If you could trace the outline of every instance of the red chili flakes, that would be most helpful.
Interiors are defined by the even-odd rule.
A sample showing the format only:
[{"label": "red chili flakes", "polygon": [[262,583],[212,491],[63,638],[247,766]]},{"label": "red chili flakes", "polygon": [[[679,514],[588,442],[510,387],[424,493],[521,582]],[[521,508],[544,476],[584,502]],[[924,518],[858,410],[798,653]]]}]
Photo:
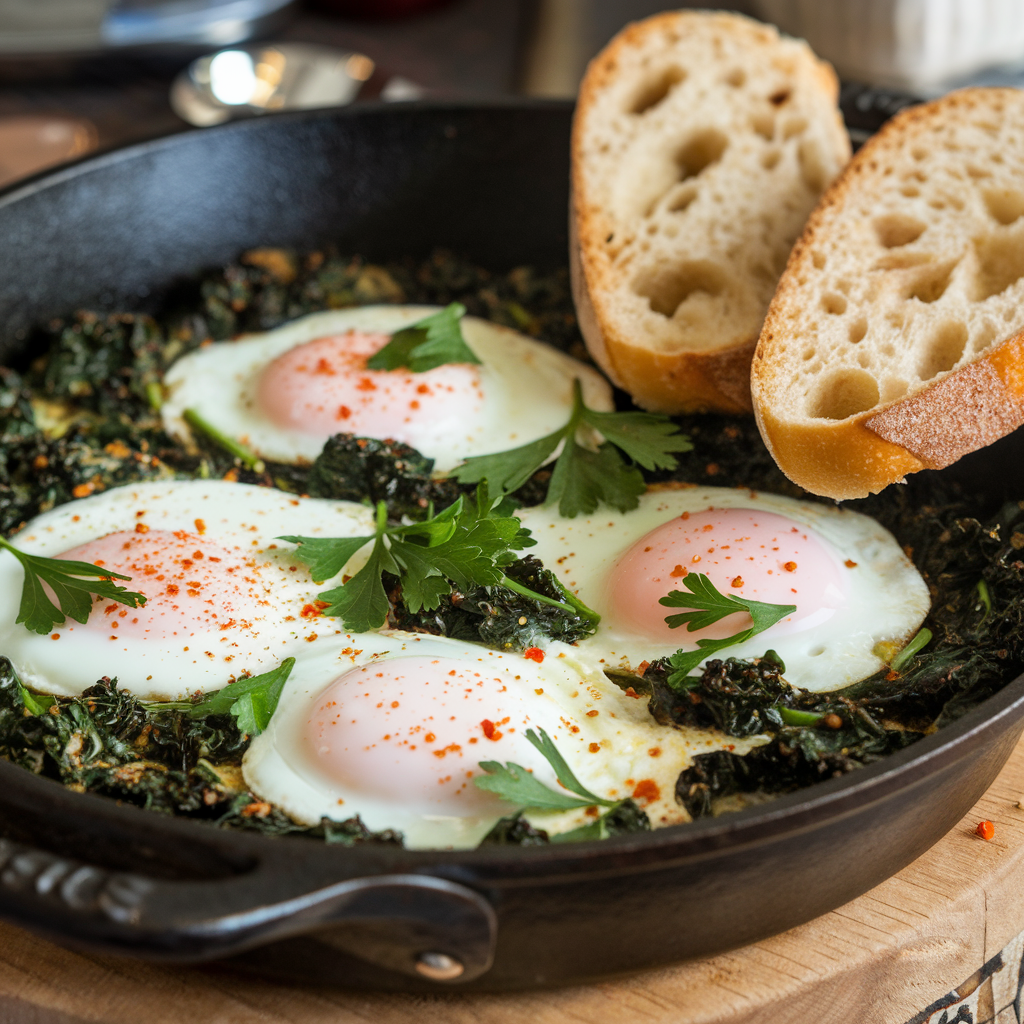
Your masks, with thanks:
[{"label": "red chili flakes", "polygon": [[91,482],[76,485],[73,489],[73,497],[78,498],[83,498],[92,494],[95,489],[95,485]]},{"label": "red chili flakes", "polygon": [[179,589],[178,585],[174,584],[168,584],[166,588],[166,593],[171,596],[177,595],[179,593]]},{"label": "red chili flakes", "polygon": [[60,634],[58,633],[54,633],[50,636],[51,640],[59,640],[60,638]]},{"label": "red chili flakes", "polygon": [[272,807],[270,803],[259,801],[254,801],[241,809],[242,816],[247,817],[256,817],[263,818],[270,814]]},{"label": "red chili flakes", "polygon": [[491,720],[483,719],[480,724],[484,734],[487,739],[496,741],[502,737],[502,734]]},{"label": "red chili flakes", "polygon": [[587,717],[593,717],[598,716],[599,712],[596,708],[586,712]]},{"label": "red chili flakes", "polygon": [[425,742],[430,743],[434,742],[436,739],[435,733],[429,732],[424,737]]},{"label": "red chili flakes", "polygon": [[632,794],[634,799],[641,799],[650,802],[657,801],[660,797],[660,788],[654,780],[650,779],[645,779],[638,782],[635,787]]},{"label": "red chili flakes", "polygon": [[373,380],[367,377],[365,377],[360,379],[359,383],[356,386],[358,391],[375,391],[377,387]]},{"label": "red chili flakes", "polygon": [[634,688],[630,686],[626,688],[625,693],[626,697],[639,698],[640,695],[636,692]]},{"label": "red chili flakes", "polygon": [[846,559],[844,563],[846,567],[851,569],[857,567],[858,563],[850,559]]},{"label": "red chili flakes", "polygon": [[990,841],[994,837],[995,827],[991,821],[984,820],[978,823],[975,831],[977,835],[986,841]]},{"label": "red chili flakes", "polygon": [[134,531],[138,534],[144,534],[150,531],[150,527],[143,522],[139,522],[135,526]]},{"label": "red chili flakes", "polygon": [[687,520],[690,518],[690,514],[688,511],[684,511],[680,516],[679,518],[683,520]]},{"label": "red chili flakes", "polygon": [[744,586],[744,582],[741,576],[736,576],[738,577],[733,578],[730,585],[734,588],[741,588]]},{"label": "red chili flakes", "polygon": [[320,617],[327,606],[328,608],[328,603],[318,600],[313,603],[305,604],[300,613],[301,617],[306,618],[313,618]]},{"label": "red chili flakes", "polygon": [[792,572],[796,571],[798,567],[796,562],[792,561],[788,561],[783,564],[782,568],[788,572]]},{"label": "red chili flakes", "polygon": [[542,663],[545,656],[542,649],[535,647],[529,647],[524,652],[524,657],[537,663]]},{"label": "red chili flakes", "polygon": [[435,757],[442,759],[445,757],[447,753],[459,753],[461,750],[461,745],[453,743],[445,747],[432,752]]},{"label": "red chili flakes", "polygon": [[599,752],[600,748],[600,744],[596,742],[591,742],[588,748],[589,752],[594,753]]},{"label": "red chili flakes", "polygon": [[345,420],[351,417],[352,413],[351,409],[347,406],[343,405],[339,407],[336,415],[336,419],[341,420]]},{"label": "red chili flakes", "polygon": [[430,394],[431,392],[430,387],[426,384],[419,384],[416,389],[418,394]]},{"label": "red chili flakes", "polygon": [[193,521],[198,534],[201,535],[205,534],[206,530],[206,525],[204,519],[198,518]]},{"label": "red chili flakes", "polygon": [[235,468],[230,468],[224,475],[223,480],[227,482],[237,482],[238,478],[238,470]]},{"label": "red chili flakes", "polygon": [[326,358],[320,358],[317,363],[313,372],[316,374],[331,376],[336,375],[336,372]]},{"label": "red chili flakes", "polygon": [[689,570],[684,567],[684,566],[677,564],[670,573],[671,578],[678,578],[687,577]]},{"label": "red chili flakes", "polygon": [[656,757],[660,756],[662,752],[660,747],[653,747],[648,750],[648,755],[651,757]]},{"label": "red chili flakes", "polygon": [[310,633],[306,638],[306,642],[310,643],[315,642],[318,638],[318,634],[314,633]]},{"label": "red chili flakes", "polygon": [[648,668],[649,668],[650,662],[645,660],[640,663],[637,668],[636,672],[638,676],[643,677]]}]

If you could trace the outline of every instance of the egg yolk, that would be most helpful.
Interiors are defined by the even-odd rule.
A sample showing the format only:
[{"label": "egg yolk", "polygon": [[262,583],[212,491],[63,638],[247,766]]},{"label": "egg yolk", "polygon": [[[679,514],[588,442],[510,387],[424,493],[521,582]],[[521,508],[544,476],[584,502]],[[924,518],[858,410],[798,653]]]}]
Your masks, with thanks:
[{"label": "egg yolk", "polygon": [[[185,638],[204,632],[218,632],[224,642],[230,642],[240,631],[251,633],[269,604],[267,586],[261,579],[257,564],[193,533],[152,529],[141,532],[118,531],[63,553],[57,558],[84,561],[132,578],[130,582],[114,581],[146,597],[146,603],[134,609],[110,600],[100,600],[84,628],[108,634],[112,639],[141,638]],[[69,621],[66,630],[77,628]]]},{"label": "egg yolk", "polygon": [[390,341],[389,335],[350,331],[344,334],[319,338],[285,352],[266,367],[257,384],[257,402],[265,414],[276,425],[326,439],[340,432],[412,442],[418,429],[452,427],[481,409],[484,398],[478,366],[467,364],[446,364],[418,374],[406,369],[386,371],[367,369],[366,360]]},{"label": "egg yolk", "polygon": [[657,641],[674,640],[680,647],[693,645],[698,638],[724,638],[752,625],[746,611],[726,616],[711,626],[690,632],[684,625],[672,629],[665,621],[666,617],[684,611],[685,607],[666,607],[658,602],[672,591],[688,592],[683,581],[689,573],[704,573],[721,593],[772,604],[796,605],[796,611],[771,628],[774,634],[795,633],[811,628],[832,617],[848,601],[845,575],[828,545],[809,528],[778,514],[742,508],[714,509],[684,514],[648,533],[619,557],[608,579],[611,619],[622,630]]},{"label": "egg yolk", "polygon": [[421,809],[425,813],[465,816],[503,813],[507,806],[472,783],[472,777],[481,773],[478,761],[497,760],[529,764],[536,759],[524,734],[531,723],[526,707],[526,694],[509,687],[509,678],[477,661],[411,656],[384,660],[347,671],[326,688],[305,727],[304,746],[321,772],[347,790]]}]

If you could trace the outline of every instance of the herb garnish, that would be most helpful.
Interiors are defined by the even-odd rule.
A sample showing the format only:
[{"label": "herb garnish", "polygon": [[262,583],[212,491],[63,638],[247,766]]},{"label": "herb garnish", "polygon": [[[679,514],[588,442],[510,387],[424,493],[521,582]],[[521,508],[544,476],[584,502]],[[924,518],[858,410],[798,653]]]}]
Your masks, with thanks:
[{"label": "herb garnish", "polygon": [[541,728],[527,730],[526,737],[551,765],[560,784],[570,792],[562,793],[541,783],[526,768],[511,762],[484,761],[478,764],[487,774],[474,777],[473,781],[476,786],[516,805],[518,809],[513,819],[502,819],[507,822],[517,819],[525,810],[544,811],[563,811],[598,806],[608,809],[604,815],[575,829],[551,836],[550,841],[555,843],[602,839],[620,832],[649,830],[647,816],[630,800],[612,800],[602,799],[584,787],[576,777],[545,730]]},{"label": "herb garnish", "polygon": [[539,735],[532,728],[527,730],[526,737],[551,765],[560,784],[574,796],[554,790],[537,780],[527,769],[510,762],[503,765],[495,761],[479,762],[480,767],[488,774],[474,777],[474,785],[524,809],[562,811],[597,805],[611,808],[618,802],[603,799],[590,792],[577,779],[545,730],[539,729]]},{"label": "herb garnish", "polygon": [[583,616],[596,624],[599,616],[566,590],[562,602],[534,592],[508,577],[503,570],[518,559],[516,552],[535,543],[516,517],[511,515],[512,504],[504,499],[491,500],[485,485],[479,486],[475,502],[463,496],[435,516],[431,508],[425,521],[390,527],[384,502],[377,503],[375,535],[349,538],[316,538],[291,535],[278,538],[298,545],[296,556],[307,564],[314,581],[333,579],[362,547],[374,542],[367,564],[342,585],[318,595],[326,605],[322,614],[342,617],[346,629],[359,633],[382,627],[388,618],[389,602],[382,577],[386,573],[399,577],[405,606],[412,612],[437,609],[443,597],[451,594],[453,584],[462,591],[475,586],[501,585],[531,599]]},{"label": "herb garnish", "polygon": [[207,436],[210,440],[240,461],[246,468],[261,474],[265,468],[264,462],[248,448],[239,442],[225,434],[210,423],[194,409],[188,408],[182,414],[182,418],[193,429]]},{"label": "herb garnish", "polygon": [[[544,437],[509,451],[470,458],[452,472],[455,479],[464,484],[476,483],[486,479],[491,486],[507,493],[517,490],[542,466],[564,441],[564,445],[555,463],[544,504],[558,503],[559,513],[566,518],[593,512],[601,502],[624,512],[635,508],[647,487],[638,466],[648,470],[675,470],[679,463],[671,453],[692,450],[690,441],[668,417],[640,412],[599,412],[585,406],[579,379],[574,381],[574,409],[565,426]],[[593,441],[593,431],[604,437],[604,442],[594,448],[579,444],[578,434],[588,428]]]},{"label": "herb garnish", "polygon": [[[112,583],[114,579],[130,581],[131,577],[119,574],[87,562],[42,557],[21,551],[4,538],[0,537],[0,546],[11,552],[24,567],[24,580],[17,624],[24,623],[26,628],[40,634],[48,634],[55,626],[65,624],[67,615],[83,624],[87,622],[93,605],[92,596],[110,599],[133,608],[146,603],[145,596]],[[52,590],[57,600],[56,606],[46,593],[44,584]]]},{"label": "herb garnish", "polygon": [[457,302],[452,302],[446,308],[394,333],[387,344],[367,360],[367,368],[375,370],[394,370],[405,367],[418,374],[448,363],[480,364],[480,360],[467,345],[462,335],[460,321],[466,312],[466,307]]},{"label": "herb garnish", "polygon": [[285,683],[294,667],[296,659],[290,656],[269,672],[254,676],[242,678],[210,694],[197,704],[185,701],[163,702],[147,702],[145,706],[157,710],[183,710],[192,718],[203,718],[210,715],[231,714],[236,720],[239,731],[251,737],[255,737],[265,730],[276,708]]},{"label": "herb garnish", "polygon": [[698,649],[693,651],[677,651],[669,660],[675,671],[668,677],[668,684],[673,687],[685,686],[689,673],[710,655],[746,640],[762,632],[796,610],[796,606],[764,603],[721,593],[704,573],[690,573],[682,580],[689,593],[674,590],[658,602],[664,606],[693,609],[664,619],[672,629],[687,623],[687,632],[700,630],[717,622],[726,616],[742,611],[748,612],[752,620],[751,627],[730,636],[718,639],[702,638],[697,641]]}]

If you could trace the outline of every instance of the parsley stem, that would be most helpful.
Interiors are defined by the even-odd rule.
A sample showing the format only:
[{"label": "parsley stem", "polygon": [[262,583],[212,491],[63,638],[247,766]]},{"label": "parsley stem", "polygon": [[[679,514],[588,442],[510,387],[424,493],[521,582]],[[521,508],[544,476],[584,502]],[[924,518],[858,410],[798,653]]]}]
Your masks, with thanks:
[{"label": "parsley stem", "polygon": [[157,381],[148,381],[145,386],[145,392],[147,400],[150,406],[154,411],[158,411],[162,408],[164,401],[164,393],[162,384]]},{"label": "parsley stem", "polygon": [[992,605],[991,596],[986,582],[983,578],[976,583],[976,588],[980,604],[985,608],[985,617],[992,612]]},{"label": "parsley stem", "polygon": [[899,671],[913,656],[930,642],[933,634],[928,628],[922,628],[890,662],[890,668],[894,671]]},{"label": "parsley stem", "polygon": [[559,601],[537,593],[521,585],[504,574],[498,584],[523,596],[547,605],[558,608],[570,614],[578,614],[595,624],[600,619],[597,614],[577,600],[572,604]]},{"label": "parsley stem", "polygon": [[220,447],[241,461],[245,467],[257,473],[262,473],[265,468],[264,462],[250,450],[239,442],[225,434],[211,424],[194,409],[186,409],[181,416],[189,426],[203,434]]},{"label": "parsley stem", "polygon": [[807,712],[789,708],[782,707],[777,709],[784,723],[793,726],[811,726],[819,722],[822,716],[814,712]]}]

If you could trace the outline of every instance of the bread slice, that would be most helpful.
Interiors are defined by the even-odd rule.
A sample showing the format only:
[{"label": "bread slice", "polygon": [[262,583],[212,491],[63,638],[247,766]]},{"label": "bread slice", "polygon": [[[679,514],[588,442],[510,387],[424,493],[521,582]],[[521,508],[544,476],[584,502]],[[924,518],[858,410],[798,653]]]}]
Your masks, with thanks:
[{"label": "bread slice", "polygon": [[761,433],[783,472],[803,488],[838,499],[864,496],[923,468],[940,468],[1016,429],[1024,420],[1024,91],[975,87],[900,113],[867,143],[825,195],[795,247],[766,318],[752,368],[752,395]]},{"label": "bread slice", "polygon": [[708,410],[750,412],[749,364],[765,313],[791,247],[822,192],[849,158],[849,143],[836,105],[838,88],[834,73],[803,42],[779,36],[775,29],[739,15],[690,11],[658,15],[625,28],[591,64],[581,86],[572,139],[571,269],[579,322],[590,353],[610,378],[644,408],[667,413]]}]

